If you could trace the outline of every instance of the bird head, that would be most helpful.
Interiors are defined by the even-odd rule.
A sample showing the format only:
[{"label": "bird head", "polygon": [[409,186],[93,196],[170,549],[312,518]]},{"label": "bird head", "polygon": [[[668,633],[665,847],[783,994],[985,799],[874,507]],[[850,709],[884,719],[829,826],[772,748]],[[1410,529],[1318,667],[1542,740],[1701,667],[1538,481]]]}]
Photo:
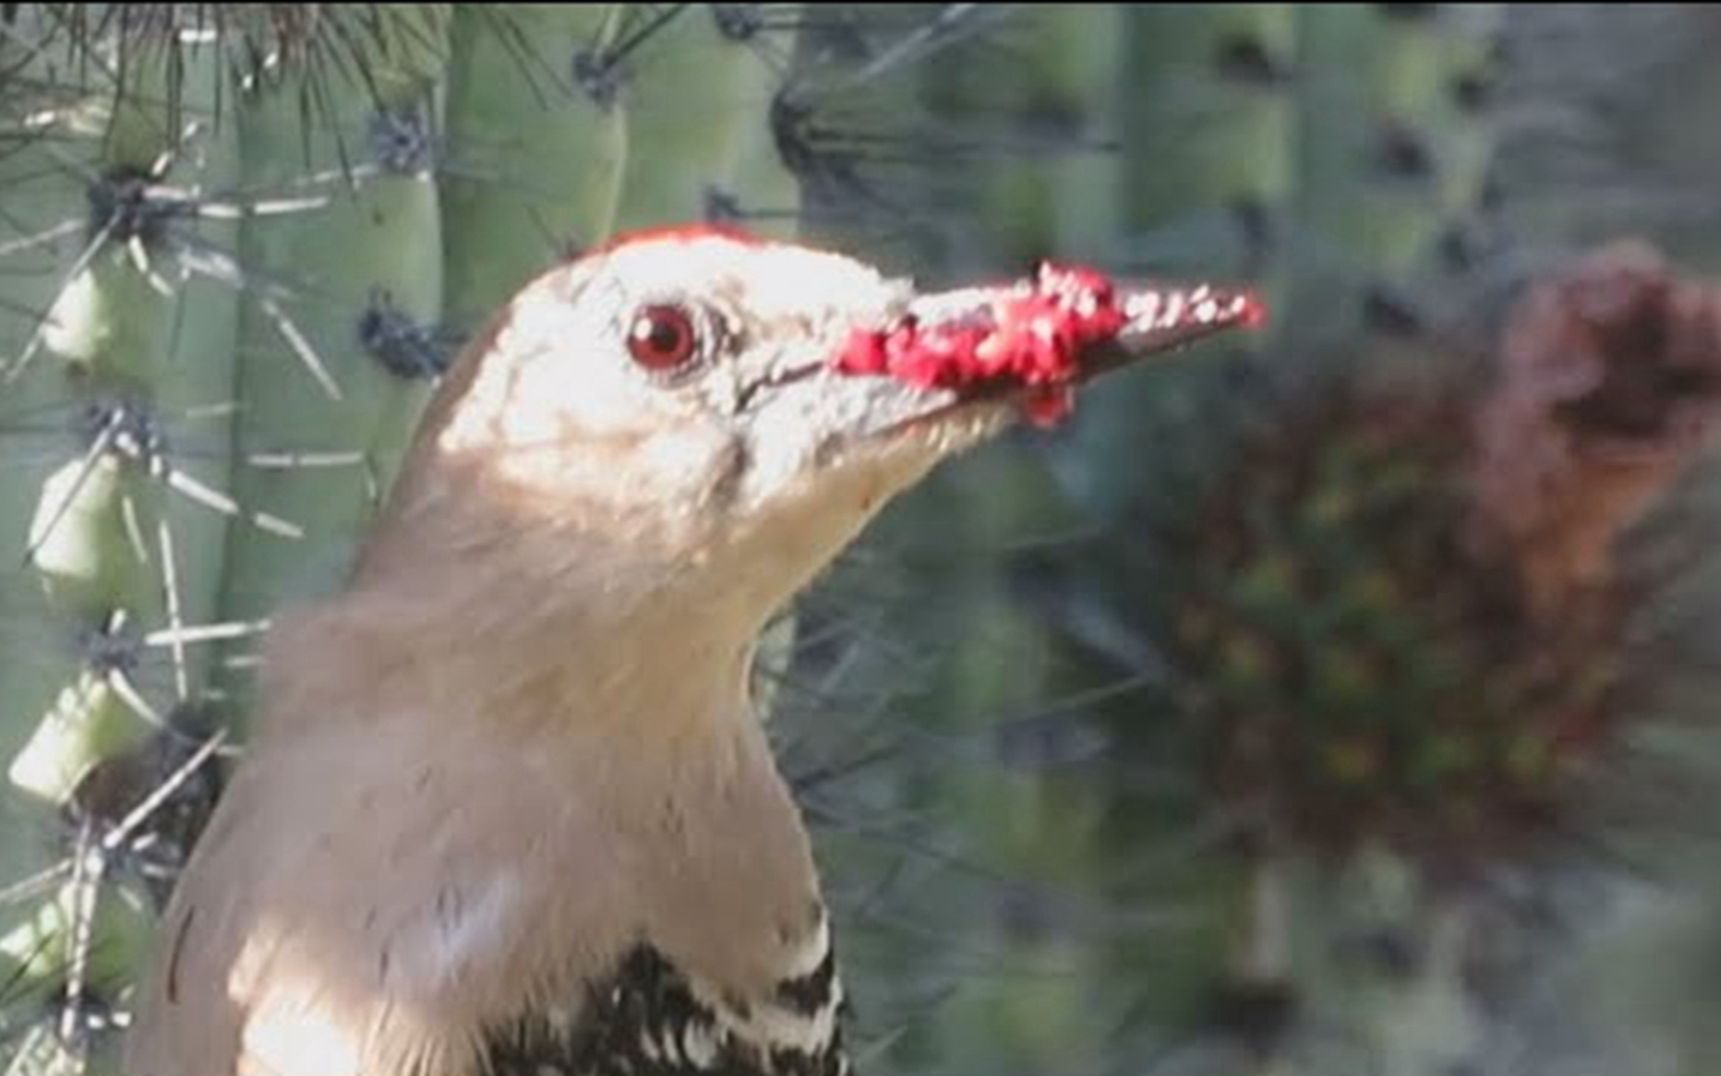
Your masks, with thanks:
[{"label": "bird head", "polygon": [[822,568],[892,498],[945,458],[992,435],[1024,412],[1044,419],[1064,410],[1073,385],[1100,372],[1259,316],[1249,297],[1206,287],[1120,290],[1096,273],[1048,267],[1031,280],[929,295],[846,256],[699,227],[637,234],[550,270],[519,292],[452,371],[428,417],[398,495],[406,513],[433,514],[439,495],[457,486],[508,509],[512,539],[557,534],[592,563],[614,563],[616,587],[624,575],[659,591],[712,580],[763,618]]}]

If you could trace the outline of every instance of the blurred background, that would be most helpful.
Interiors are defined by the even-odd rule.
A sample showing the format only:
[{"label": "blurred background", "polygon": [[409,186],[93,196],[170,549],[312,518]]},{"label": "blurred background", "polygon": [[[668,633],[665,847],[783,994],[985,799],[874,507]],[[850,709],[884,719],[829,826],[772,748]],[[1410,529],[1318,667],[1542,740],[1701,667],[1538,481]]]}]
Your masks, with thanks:
[{"label": "blurred background", "polygon": [[110,1072],[134,976],[175,873],[243,747],[257,645],[273,610],[338,587],[434,383],[468,335],[525,278],[623,228],[703,219],[824,244],[934,284],[1021,273],[1043,258],[1086,261],[1123,276],[1252,283],[1272,306],[1269,331],[1110,378],[1056,431],[1024,429],[952,463],[897,505],[767,636],[757,678],[779,754],[810,818],[838,917],[861,1072],[1005,1076],[1706,1074],[1721,1062],[1721,857],[1714,720],[1721,587],[1708,553],[1721,529],[1709,436],[1721,389],[1721,18],[1698,6],[1439,5],[100,5],[0,4],[0,799],[0,1063],[16,1074]]}]

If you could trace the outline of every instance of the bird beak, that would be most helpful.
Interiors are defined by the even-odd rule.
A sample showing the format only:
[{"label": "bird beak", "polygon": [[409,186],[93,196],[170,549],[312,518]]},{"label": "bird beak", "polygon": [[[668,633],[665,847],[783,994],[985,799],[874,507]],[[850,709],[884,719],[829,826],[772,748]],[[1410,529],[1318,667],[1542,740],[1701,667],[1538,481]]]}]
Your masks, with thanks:
[{"label": "bird beak", "polygon": [[868,440],[952,424],[973,426],[978,415],[999,426],[1018,410],[1038,425],[1051,425],[1069,414],[1076,387],[1136,362],[1174,352],[1194,342],[1236,328],[1256,328],[1265,322],[1265,307],[1250,293],[1214,285],[1141,284],[1121,285],[1092,270],[1046,264],[1031,278],[1008,284],[917,296],[892,323],[856,329],[832,365],[837,374],[871,384],[862,389],[870,398],[862,428],[850,431]]}]

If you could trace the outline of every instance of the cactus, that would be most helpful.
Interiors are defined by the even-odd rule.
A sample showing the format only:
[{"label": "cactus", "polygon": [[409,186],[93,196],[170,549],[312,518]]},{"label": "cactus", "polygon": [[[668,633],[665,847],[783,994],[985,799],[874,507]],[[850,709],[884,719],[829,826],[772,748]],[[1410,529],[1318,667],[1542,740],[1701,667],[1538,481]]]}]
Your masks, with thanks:
[{"label": "cactus", "polygon": [[625,114],[613,98],[619,89],[607,58],[624,17],[617,7],[517,11],[520,21],[505,33],[481,9],[463,4],[454,14],[445,121],[448,161],[445,185],[443,264],[452,322],[475,330],[512,291],[561,252],[600,240],[612,227],[626,161]]},{"label": "cactus", "polygon": [[[442,304],[441,243],[430,96],[446,56],[447,17],[431,8],[421,17],[405,18],[377,43],[368,94],[332,95],[317,125],[304,131],[298,105],[312,85],[309,71],[260,84],[236,103],[242,191],[304,193],[306,208],[248,218],[236,248],[247,295],[233,357],[233,398],[244,402],[232,423],[235,499],[244,506],[266,506],[302,535],[292,540],[265,528],[234,528],[227,540],[218,622],[247,624],[263,621],[284,601],[301,599],[336,587],[399,463],[403,447],[447,355],[426,354],[416,366],[390,359],[377,324],[393,317],[412,327],[439,324]],[[246,679],[224,683],[229,694],[242,696]],[[319,454],[331,465],[307,465],[303,458]]]},{"label": "cactus", "polygon": [[[60,97],[52,87],[30,102],[39,129],[26,136],[15,166],[39,168],[82,196],[83,206],[49,193],[25,200],[24,237],[59,232],[61,241],[32,245],[42,283],[7,348],[8,405],[32,407],[41,432],[27,436],[22,466],[5,475],[26,530],[8,536],[7,616],[14,629],[32,617],[59,626],[58,637],[10,648],[5,669],[13,787],[33,798],[28,821],[1,854],[12,877],[59,873],[49,902],[14,926],[3,944],[15,988],[40,997],[64,990],[69,1030],[87,1007],[113,1006],[125,964],[138,953],[147,891],[130,871],[109,867],[110,847],[86,824],[73,846],[67,878],[42,830],[53,823],[48,809],[69,807],[89,785],[99,761],[128,755],[175,731],[174,706],[189,702],[206,669],[200,655],[172,646],[169,683],[160,683],[163,663],[148,655],[149,634],[213,620],[221,550],[227,520],[218,510],[229,456],[219,435],[199,443],[183,415],[229,394],[238,297],[232,288],[195,273],[198,251],[233,241],[234,225],[198,219],[206,190],[232,185],[237,154],[232,132],[200,128],[212,55],[188,48],[174,112],[148,105],[170,95],[167,64],[143,62],[118,71],[112,96]],[[32,506],[16,482],[36,482]]]}]

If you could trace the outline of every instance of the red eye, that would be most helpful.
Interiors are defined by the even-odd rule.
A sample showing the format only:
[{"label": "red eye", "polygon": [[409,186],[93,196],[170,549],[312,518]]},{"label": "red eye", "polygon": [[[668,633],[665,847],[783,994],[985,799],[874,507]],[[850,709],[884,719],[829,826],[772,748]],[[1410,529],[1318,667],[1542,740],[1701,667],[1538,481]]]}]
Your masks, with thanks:
[{"label": "red eye", "polygon": [[682,365],[692,358],[697,349],[696,333],[692,320],[686,311],[676,305],[648,305],[636,313],[627,333],[627,344],[630,355],[641,366],[654,371],[669,370]]}]

